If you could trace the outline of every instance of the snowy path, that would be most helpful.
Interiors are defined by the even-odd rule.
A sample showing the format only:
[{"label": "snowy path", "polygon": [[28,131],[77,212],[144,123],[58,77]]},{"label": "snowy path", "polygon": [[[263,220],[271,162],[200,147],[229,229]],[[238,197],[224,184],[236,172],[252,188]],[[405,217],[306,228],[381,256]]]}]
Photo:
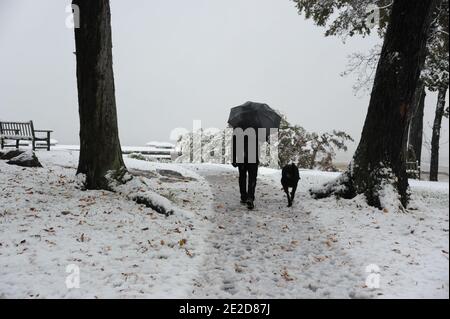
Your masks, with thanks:
[{"label": "snowy path", "polygon": [[304,189],[299,191],[293,208],[286,208],[287,202],[278,184],[270,178],[260,174],[257,187],[257,198],[255,210],[249,211],[239,203],[239,196],[236,172],[222,168],[222,171],[212,170],[203,170],[198,172],[210,183],[214,197],[214,207],[215,213],[210,221],[214,224],[208,239],[207,258],[196,281],[196,288],[193,292],[193,297],[258,298],[324,298],[328,297],[339,298],[372,297],[372,293],[364,288],[365,275],[362,269],[356,268],[351,259],[340,246],[335,234],[329,232],[305,207],[309,207],[311,200]]},{"label": "snowy path", "polygon": [[[411,181],[412,200],[407,213],[378,210],[368,206],[362,195],[350,200],[325,199],[313,201],[308,194],[308,189],[333,179],[337,174],[314,171],[301,171],[301,178],[294,207],[289,208],[280,184],[280,171],[262,168],[258,177],[256,209],[252,212],[240,205],[236,170],[229,165],[199,164],[162,164],[126,158],[127,167],[137,175],[143,176],[149,189],[173,202],[181,211],[167,218],[116,193],[97,191],[80,191],[75,178],[75,169],[78,157],[77,152],[53,151],[37,153],[44,168],[27,169],[0,162],[0,298],[212,298],[449,298],[449,184]],[[67,265],[78,265],[81,274],[80,289],[67,289]],[[376,270],[381,282],[377,290],[365,286],[368,265]]]}]

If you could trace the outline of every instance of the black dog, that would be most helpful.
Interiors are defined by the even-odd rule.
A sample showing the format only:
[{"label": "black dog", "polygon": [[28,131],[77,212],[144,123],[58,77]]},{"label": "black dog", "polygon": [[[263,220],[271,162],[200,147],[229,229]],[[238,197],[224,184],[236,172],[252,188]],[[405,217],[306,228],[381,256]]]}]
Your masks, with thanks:
[{"label": "black dog", "polygon": [[[291,207],[295,196],[296,188],[297,190],[298,181],[300,180],[299,171],[296,165],[294,164],[289,164],[282,168],[282,174],[281,183],[286,194],[288,199],[288,207]],[[291,193],[289,193],[289,188],[293,188],[292,189]]]}]

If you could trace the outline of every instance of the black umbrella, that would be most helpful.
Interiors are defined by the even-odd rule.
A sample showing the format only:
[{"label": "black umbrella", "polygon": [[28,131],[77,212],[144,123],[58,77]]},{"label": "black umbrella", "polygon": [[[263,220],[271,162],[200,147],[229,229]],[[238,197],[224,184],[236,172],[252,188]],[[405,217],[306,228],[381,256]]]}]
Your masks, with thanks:
[{"label": "black umbrella", "polygon": [[280,115],[266,104],[259,103],[253,102],[247,102],[240,106],[234,107],[231,109],[229,118],[228,123],[234,128],[241,128],[244,130],[248,128],[254,128],[256,131],[258,128],[262,128],[266,129],[266,138],[268,138],[270,134],[270,129],[274,128],[278,129],[280,127],[281,117]]}]

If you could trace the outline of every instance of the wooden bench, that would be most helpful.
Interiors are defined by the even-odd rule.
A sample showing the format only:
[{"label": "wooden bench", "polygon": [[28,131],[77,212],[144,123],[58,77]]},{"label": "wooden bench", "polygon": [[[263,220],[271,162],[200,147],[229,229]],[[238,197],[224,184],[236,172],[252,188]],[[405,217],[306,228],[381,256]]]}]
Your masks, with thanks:
[{"label": "wooden bench", "polygon": [[[32,121],[27,122],[0,122],[0,138],[1,148],[10,147],[14,147],[19,148],[20,140],[27,140],[32,142],[32,149],[43,148],[50,150],[50,134],[54,131],[48,130],[35,130]],[[15,140],[17,144],[13,145],[9,145],[5,144],[5,140]],[[36,133],[45,133],[45,136],[40,137],[36,136]],[[38,141],[46,141],[46,145],[39,145]]]},{"label": "wooden bench", "polygon": [[418,161],[413,161],[415,162],[406,162],[406,170],[408,178],[421,180],[421,168]]}]

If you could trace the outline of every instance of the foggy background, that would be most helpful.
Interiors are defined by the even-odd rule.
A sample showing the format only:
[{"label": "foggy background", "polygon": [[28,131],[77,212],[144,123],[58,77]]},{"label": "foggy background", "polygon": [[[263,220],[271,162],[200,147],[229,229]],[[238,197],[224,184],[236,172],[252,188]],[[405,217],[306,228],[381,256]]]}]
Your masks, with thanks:
[{"label": "foggy background", "polygon": [[[360,137],[370,97],[356,97],[352,89],[355,76],[341,77],[340,73],[346,69],[348,55],[357,51],[365,52],[380,40],[376,38],[348,38],[345,44],[336,37],[325,38],[323,29],[299,16],[293,2],[286,0],[131,0],[112,0],[113,55],[120,137],[122,145],[138,146],[152,140],[169,141],[169,134],[176,126],[192,130],[192,120],[201,120],[203,127],[225,127],[230,108],[248,101],[264,102],[285,114],[291,123],[298,124],[310,131],[344,130],[355,139],[348,153],[339,155],[338,160],[345,161],[350,159]],[[54,129],[53,137],[61,144],[78,144],[78,120],[73,30],[67,28],[65,22],[68,15],[65,8],[71,1],[51,0],[0,0],[0,119],[12,121],[33,120],[37,129]],[[425,137],[430,139],[436,99],[436,93],[429,93],[426,100]],[[441,166],[448,166],[448,120],[444,118],[441,140]],[[429,161],[429,151],[424,149],[423,160]]]}]

